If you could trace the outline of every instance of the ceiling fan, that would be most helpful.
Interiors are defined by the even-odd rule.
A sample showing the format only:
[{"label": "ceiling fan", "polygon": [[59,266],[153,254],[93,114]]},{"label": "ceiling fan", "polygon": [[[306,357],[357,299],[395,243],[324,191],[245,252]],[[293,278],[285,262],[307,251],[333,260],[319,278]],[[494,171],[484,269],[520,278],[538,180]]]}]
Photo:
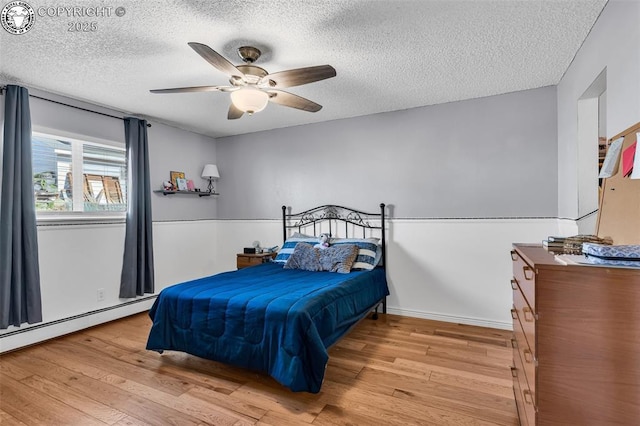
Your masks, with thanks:
[{"label": "ceiling fan", "polygon": [[322,65],[282,71],[270,74],[264,69],[253,64],[261,55],[260,49],[250,46],[245,46],[238,48],[238,53],[245,64],[236,66],[208,46],[197,42],[188,42],[189,46],[204,59],[216,68],[229,76],[230,86],[200,86],[149,90],[156,94],[173,93],[206,92],[213,91],[230,92],[231,102],[227,119],[239,119],[245,112],[250,115],[264,109],[269,102],[310,112],[318,112],[322,106],[310,100],[279,89],[302,85],[322,80],[336,76],[336,71],[331,65]]}]

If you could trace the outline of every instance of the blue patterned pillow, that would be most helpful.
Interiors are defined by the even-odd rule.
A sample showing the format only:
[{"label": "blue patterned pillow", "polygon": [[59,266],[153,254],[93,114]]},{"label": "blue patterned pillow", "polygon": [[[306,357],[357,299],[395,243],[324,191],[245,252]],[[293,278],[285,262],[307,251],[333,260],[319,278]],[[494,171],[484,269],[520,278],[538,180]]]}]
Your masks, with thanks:
[{"label": "blue patterned pillow", "polygon": [[640,268],[640,245],[604,245],[592,243],[583,243],[582,248],[582,252],[587,258],[589,262],[594,264],[623,266]]},{"label": "blue patterned pillow", "polygon": [[379,240],[378,238],[332,238],[330,241],[330,246],[351,245],[356,245],[358,248],[358,254],[352,270],[371,270],[375,268],[380,261],[382,254],[381,246],[378,244]]},{"label": "blue patterned pillow", "polygon": [[607,245],[592,243],[582,243],[582,251],[584,254],[605,259],[629,261],[640,261],[640,245]]},{"label": "blue patterned pillow", "polygon": [[279,250],[274,262],[282,263],[285,264],[293,252],[295,248],[298,243],[307,243],[313,245],[319,242],[318,237],[311,236],[295,233],[290,237],[286,240],[281,249]]},{"label": "blue patterned pillow", "polygon": [[310,271],[325,271],[343,273],[349,273],[356,258],[359,248],[355,245],[342,244],[338,246],[330,247],[322,249],[314,247],[310,244],[302,242],[297,244],[293,252],[289,257],[283,269],[300,269]]}]

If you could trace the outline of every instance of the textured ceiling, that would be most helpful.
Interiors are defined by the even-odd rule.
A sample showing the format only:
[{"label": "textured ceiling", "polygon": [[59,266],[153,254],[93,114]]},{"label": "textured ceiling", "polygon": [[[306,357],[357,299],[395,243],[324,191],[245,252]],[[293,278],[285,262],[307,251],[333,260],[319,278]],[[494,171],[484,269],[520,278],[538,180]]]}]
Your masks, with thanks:
[{"label": "textured ceiling", "polygon": [[[72,6],[95,8],[110,7],[110,16],[69,16],[67,11],[59,12],[49,8],[66,5],[62,2],[27,0],[36,11],[36,22],[28,33],[16,36],[0,29],[0,83],[16,83],[131,113],[215,137],[219,137],[506,93],[557,84],[605,5],[607,0],[364,1],[360,0],[270,1],[163,1],[97,0],[68,2]],[[270,103],[264,111],[232,121],[225,119],[230,102],[228,93],[150,94],[150,89],[203,85],[228,85],[228,78],[201,58],[186,43],[194,41],[209,45],[236,65],[241,63],[235,49],[245,44],[261,48],[263,55],[256,64],[271,72],[329,63],[337,70],[337,77],[286,90],[324,105],[322,110],[314,114]],[[95,31],[68,31],[87,22],[95,22]],[[125,16],[116,17],[115,7],[125,7]]]}]

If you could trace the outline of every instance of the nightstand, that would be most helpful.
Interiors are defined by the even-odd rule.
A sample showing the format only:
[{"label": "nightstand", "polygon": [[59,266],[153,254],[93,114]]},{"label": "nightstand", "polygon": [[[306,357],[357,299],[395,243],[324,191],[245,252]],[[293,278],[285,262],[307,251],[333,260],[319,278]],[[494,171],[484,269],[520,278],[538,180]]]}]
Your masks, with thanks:
[{"label": "nightstand", "polygon": [[278,253],[275,252],[271,253],[251,254],[237,253],[237,269],[241,269],[246,267],[253,266],[268,262],[275,258]]}]

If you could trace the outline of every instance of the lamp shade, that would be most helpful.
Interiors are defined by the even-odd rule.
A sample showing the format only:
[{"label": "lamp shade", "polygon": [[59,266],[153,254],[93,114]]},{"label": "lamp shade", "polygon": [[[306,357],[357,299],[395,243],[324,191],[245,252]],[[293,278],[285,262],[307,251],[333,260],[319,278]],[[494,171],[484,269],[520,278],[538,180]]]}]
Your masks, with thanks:
[{"label": "lamp shade", "polygon": [[217,165],[211,164],[206,164],[203,169],[201,177],[204,178],[218,178],[220,177]]},{"label": "lamp shade", "polygon": [[252,87],[246,86],[230,93],[230,97],[235,107],[244,112],[251,114],[261,111],[265,108],[268,102],[269,96],[267,93]]}]

